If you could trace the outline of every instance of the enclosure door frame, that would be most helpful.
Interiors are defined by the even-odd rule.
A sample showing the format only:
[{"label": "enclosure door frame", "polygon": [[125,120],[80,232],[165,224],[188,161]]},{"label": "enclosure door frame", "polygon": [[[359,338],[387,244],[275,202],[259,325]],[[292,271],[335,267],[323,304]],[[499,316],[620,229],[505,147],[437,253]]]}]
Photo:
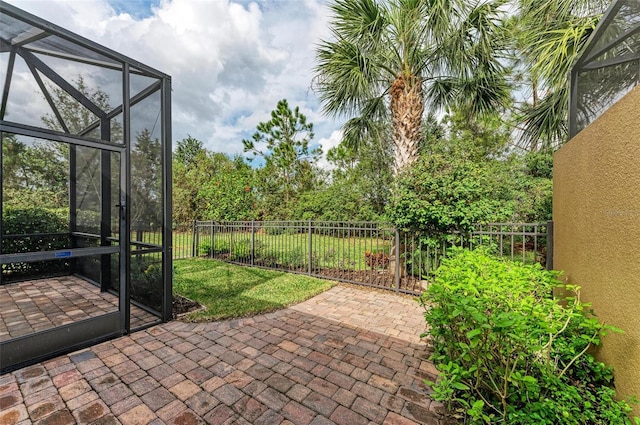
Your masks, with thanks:
[{"label": "enclosure door frame", "polygon": [[[118,311],[60,326],[0,342],[0,369],[2,373],[19,368],[34,362],[122,335],[130,332],[130,299],[129,295],[130,235],[128,206],[130,201],[129,191],[130,187],[130,161],[129,144],[120,145],[113,143],[86,139],[57,132],[0,120],[0,140],[4,132],[29,137],[34,137],[68,144],[71,153],[78,146],[94,148],[107,153],[116,152],[120,154],[119,243],[117,247],[107,246],[84,248],[73,248],[61,250],[0,255],[0,265],[17,261],[28,262],[60,258],[79,258],[96,255],[108,256],[115,253],[119,254],[119,276]],[[73,216],[76,206],[70,189],[70,216]],[[76,179],[71,174],[76,172],[70,167],[69,181]],[[3,201],[2,184],[0,184],[0,205]],[[107,171],[103,166],[101,172],[110,174],[110,167]],[[0,234],[2,234],[2,219],[0,215]],[[0,148],[0,164],[3,158]],[[0,169],[0,182],[3,177]],[[102,202],[103,209],[106,204]]]}]

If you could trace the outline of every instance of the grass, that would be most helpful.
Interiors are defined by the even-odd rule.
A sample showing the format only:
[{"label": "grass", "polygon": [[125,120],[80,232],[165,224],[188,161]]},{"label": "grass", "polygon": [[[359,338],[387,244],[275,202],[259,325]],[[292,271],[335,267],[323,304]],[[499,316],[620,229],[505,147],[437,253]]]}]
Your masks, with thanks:
[{"label": "grass", "polygon": [[175,274],[173,287],[175,293],[204,305],[206,310],[189,314],[184,319],[190,321],[207,321],[248,316],[277,310],[308,299],[332,287],[336,283],[301,275],[233,265],[215,260],[197,258],[174,261]]},{"label": "grass", "polygon": [[[365,251],[391,253],[392,243],[389,237],[339,237],[313,234],[312,238],[313,264],[315,268],[333,268],[357,270],[364,270],[368,268],[365,262]],[[308,235],[303,233],[289,234],[285,233],[276,235],[262,234],[255,234],[255,250],[256,260],[271,258],[282,266],[295,268],[308,266],[309,256],[309,242]],[[213,244],[216,254],[231,253],[231,259],[237,261],[247,260],[250,254],[251,240],[251,233],[238,232],[232,235],[228,233],[215,233]],[[203,235],[200,240],[201,246],[206,245],[211,246],[211,236]]]}]

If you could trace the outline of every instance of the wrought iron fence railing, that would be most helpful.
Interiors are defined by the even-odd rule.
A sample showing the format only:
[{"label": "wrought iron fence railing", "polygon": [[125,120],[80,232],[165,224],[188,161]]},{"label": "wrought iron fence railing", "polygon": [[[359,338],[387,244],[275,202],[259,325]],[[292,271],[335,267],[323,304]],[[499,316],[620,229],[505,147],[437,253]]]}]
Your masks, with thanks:
[{"label": "wrought iron fence railing", "polygon": [[197,257],[213,258],[236,264],[275,269],[418,295],[423,291],[450,247],[455,246],[471,247],[489,244],[497,255],[526,263],[539,263],[548,268],[552,268],[552,222],[540,223],[493,223],[478,225],[469,233],[452,232],[444,238],[436,239],[427,234],[402,232],[392,226],[379,223],[366,222],[284,221],[238,221],[232,222],[196,221],[189,224],[175,227],[173,237],[173,259]]}]

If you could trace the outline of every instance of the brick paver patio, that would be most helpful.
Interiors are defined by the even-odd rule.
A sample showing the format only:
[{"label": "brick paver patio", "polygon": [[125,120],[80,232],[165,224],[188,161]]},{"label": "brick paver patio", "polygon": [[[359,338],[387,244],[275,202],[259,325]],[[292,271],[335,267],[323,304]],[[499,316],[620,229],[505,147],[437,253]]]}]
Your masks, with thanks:
[{"label": "brick paver patio", "polygon": [[434,379],[435,370],[418,335],[425,329],[421,309],[411,298],[345,286],[338,286],[301,304],[274,313],[229,321],[195,324],[174,321],[4,375],[0,377],[0,424],[119,424],[314,424],[450,424],[451,420],[443,417],[443,405],[429,399],[429,392],[421,382],[423,378]]},{"label": "brick paver patio", "polygon": [[[118,311],[118,297],[107,292],[101,292],[98,287],[78,277],[72,276],[62,276],[2,285],[0,287],[0,341],[27,335],[36,332],[94,317],[110,312]],[[132,328],[140,327],[158,321],[159,319],[132,304],[131,311],[131,324]]]}]

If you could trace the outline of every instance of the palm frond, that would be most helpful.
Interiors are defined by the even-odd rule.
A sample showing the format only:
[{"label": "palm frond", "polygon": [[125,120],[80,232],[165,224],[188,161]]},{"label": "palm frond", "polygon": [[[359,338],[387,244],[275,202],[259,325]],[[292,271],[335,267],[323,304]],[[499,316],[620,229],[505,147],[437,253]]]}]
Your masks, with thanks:
[{"label": "palm frond", "polygon": [[428,86],[425,95],[432,107],[430,110],[434,112],[445,108],[449,105],[453,104],[459,93],[459,85],[457,79],[450,77],[434,79]]},{"label": "palm frond", "polygon": [[571,25],[561,29],[550,30],[538,36],[541,37],[532,44],[533,48],[532,57],[536,59],[531,69],[542,77],[546,82],[546,86],[555,88],[560,84],[564,85],[568,74],[583,45],[584,45],[597,24],[599,18],[594,17],[577,20]]},{"label": "palm frond", "polygon": [[388,122],[388,110],[383,96],[375,98],[371,99],[363,110],[363,114],[347,121],[343,126],[343,143],[350,149],[357,151],[365,144],[376,140],[380,140],[386,137]]},{"label": "palm frond", "polygon": [[332,115],[358,115],[370,98],[379,95],[380,89],[379,79],[381,71],[379,65],[357,45],[344,39],[333,42],[322,42],[317,49],[317,64],[316,68],[317,84],[323,104],[325,113]]},{"label": "palm frond", "polygon": [[477,69],[472,78],[462,81],[459,85],[459,105],[469,116],[485,116],[491,114],[509,102],[511,89],[505,78],[505,75],[499,72],[491,71],[487,72],[480,68]]},{"label": "palm frond", "polygon": [[561,89],[551,92],[546,96],[535,106],[530,106],[524,110],[520,119],[523,123],[522,134],[522,138],[520,143],[521,147],[534,151],[540,148],[546,148],[555,149],[567,140],[568,134],[567,118],[568,116],[568,88],[566,87]]},{"label": "palm frond", "polygon": [[332,29],[337,36],[352,42],[374,47],[378,45],[387,25],[384,6],[380,5],[374,0],[337,0],[330,6],[333,13]]},{"label": "palm frond", "polygon": [[456,24],[465,13],[465,8],[469,7],[467,2],[455,0],[432,0],[428,2],[426,15],[427,19],[425,25],[428,29],[428,35],[430,39],[434,41],[434,44],[440,44],[444,42],[449,35]]}]

